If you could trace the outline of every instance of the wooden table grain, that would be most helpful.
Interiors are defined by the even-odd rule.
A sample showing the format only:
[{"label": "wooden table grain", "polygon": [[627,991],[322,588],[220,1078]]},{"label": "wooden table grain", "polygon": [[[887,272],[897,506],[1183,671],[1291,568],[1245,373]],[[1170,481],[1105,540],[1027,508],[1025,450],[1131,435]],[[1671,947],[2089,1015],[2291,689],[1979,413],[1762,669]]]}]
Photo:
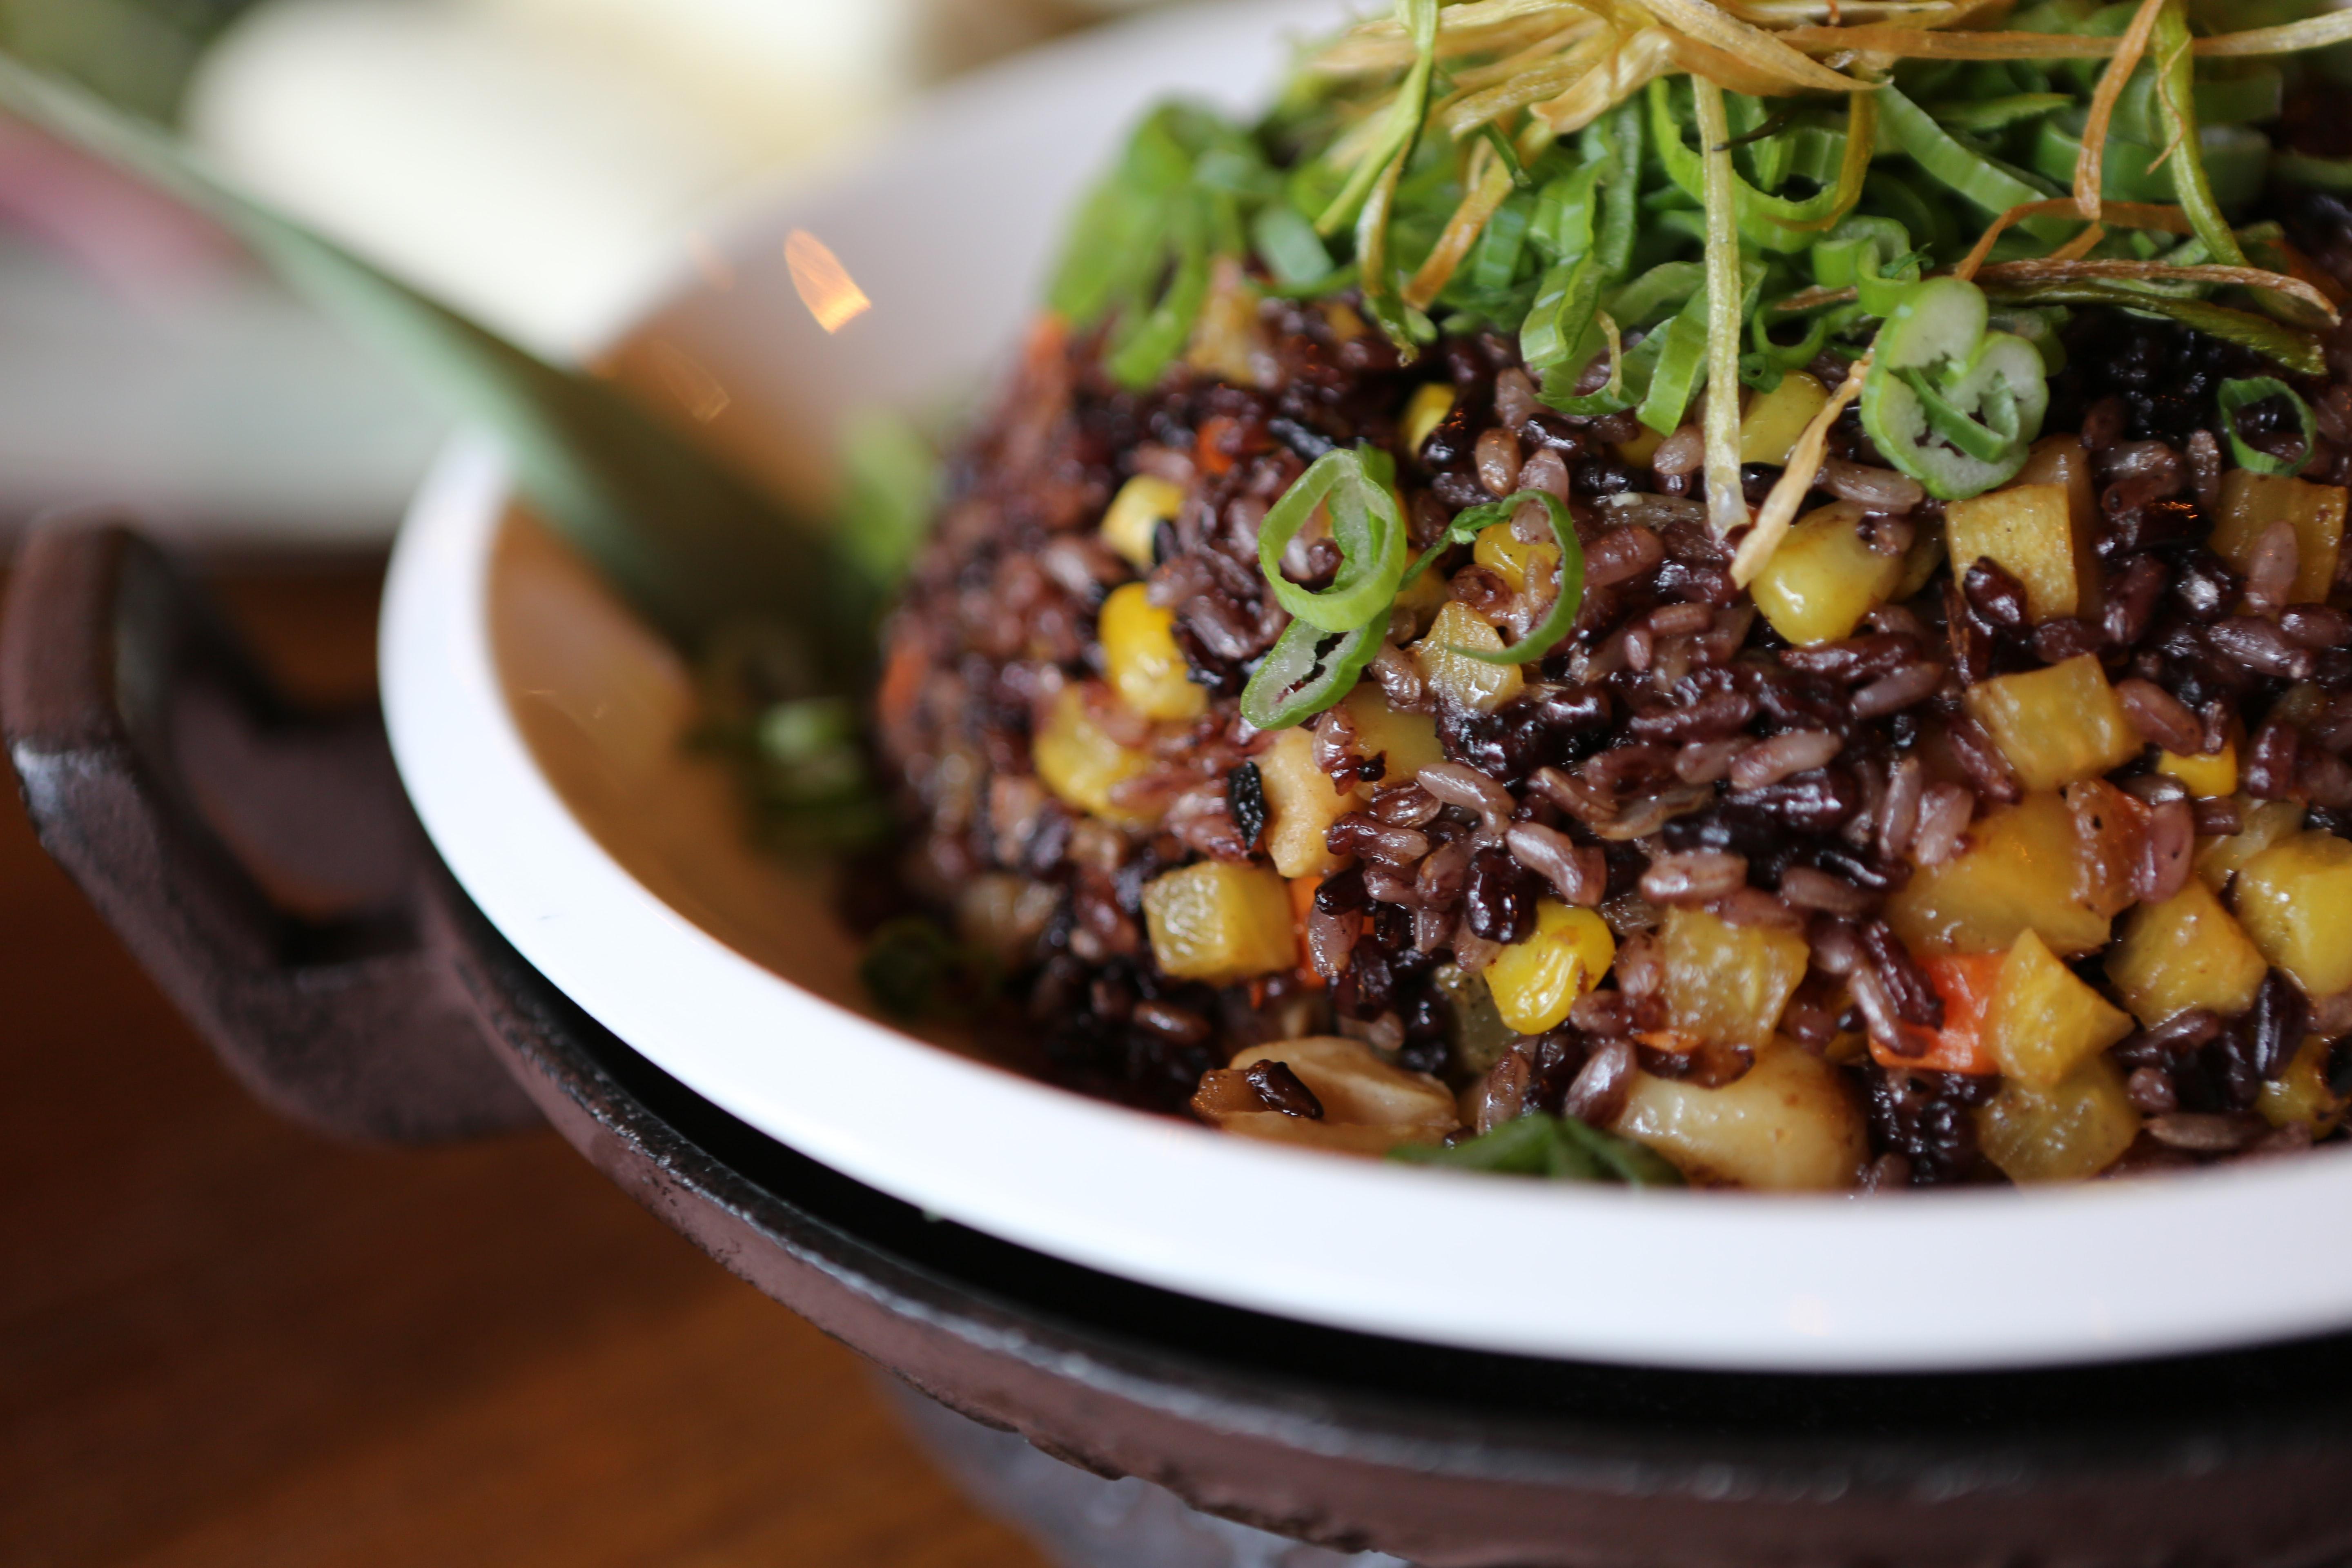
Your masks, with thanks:
[{"label": "wooden table grain", "polygon": [[[427,1152],[341,1148],[277,1121],[241,1095],[36,845],[18,806],[0,810],[0,1561],[16,1565],[543,1564],[789,1565],[793,1568],[1042,1568],[1034,1551],[951,1492],[894,1427],[860,1360],[721,1270],[629,1202],[548,1132]],[[376,574],[354,569],[226,579],[238,616],[278,667],[315,694],[363,690],[370,679]]]}]

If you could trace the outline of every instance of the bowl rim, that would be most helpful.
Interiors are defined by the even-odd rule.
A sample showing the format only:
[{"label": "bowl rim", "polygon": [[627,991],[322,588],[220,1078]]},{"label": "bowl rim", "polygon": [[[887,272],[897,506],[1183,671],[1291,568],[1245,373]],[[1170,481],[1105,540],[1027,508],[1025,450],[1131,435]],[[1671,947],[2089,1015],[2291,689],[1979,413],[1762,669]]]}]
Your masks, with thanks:
[{"label": "bowl rim", "polygon": [[[994,1236],[1115,1275],[1281,1316],[1425,1342],[1525,1354],[1695,1369],[1815,1372],[1935,1372],[2110,1361],[2243,1346],[2352,1326],[2352,1254],[2318,1245],[2304,1217],[2352,1199],[2352,1148],[2175,1176],[2040,1190],[1944,1191],[1853,1198],[1568,1187],[1402,1168],[1252,1142],[1102,1103],[934,1047],[813,994],[723,944],[631,876],[572,815],[533,758],[501,689],[488,616],[493,550],[511,500],[505,462],[487,437],[455,437],[420,489],[396,540],[380,626],[380,669],[394,756],[429,838],[468,896],[529,962],[636,1052],[733,1116],[862,1183]],[[962,124],[995,93],[1034,94],[1055,67],[1049,54],[958,90]],[[2231,1256],[2291,1259],[2284,1269],[2216,1268],[2187,1237],[2228,1236]],[[1230,30],[1246,24],[1247,7],[1224,5],[1180,25]],[[1117,50],[1099,36],[1063,58],[1092,70]],[[1123,31],[1144,48],[1181,24],[1163,17]],[[1289,1223],[1254,1224],[1279,1192]],[[907,156],[910,133],[868,155]]]}]

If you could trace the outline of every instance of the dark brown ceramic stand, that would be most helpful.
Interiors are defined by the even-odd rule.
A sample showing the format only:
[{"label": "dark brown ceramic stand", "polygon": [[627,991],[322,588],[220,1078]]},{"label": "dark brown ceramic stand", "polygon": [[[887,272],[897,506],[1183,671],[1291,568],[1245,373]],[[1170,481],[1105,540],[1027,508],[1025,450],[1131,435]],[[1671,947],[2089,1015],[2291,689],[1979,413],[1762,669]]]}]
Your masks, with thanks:
[{"label": "dark brown ceramic stand", "polygon": [[[0,636],[0,709],[40,837],[247,1084],[269,1103],[320,1130],[353,1137],[422,1141],[492,1131],[542,1116],[599,1168],[732,1270],[942,1403],[1103,1476],[1140,1476],[1214,1513],[1343,1549],[1378,1549],[1438,1568],[1579,1565],[2312,1565],[2352,1560],[2352,1342],[2338,1338],[2234,1354],[2053,1373],[1943,1377],[1818,1378],[1654,1372],[1471,1353],[1321,1329],[1190,1300],[1063,1264],[922,1214],[815,1164],[689,1094],[582,1014],[513,952],[440,870],[395,788],[373,714],[307,715],[276,696],[165,560],[120,527],[66,527],[36,535],[19,561]],[[2294,1260],[2237,1258],[2212,1237],[2213,1267],[2263,1272]],[[2326,1216],[2313,1216],[2315,1246],[2333,1244]]]}]

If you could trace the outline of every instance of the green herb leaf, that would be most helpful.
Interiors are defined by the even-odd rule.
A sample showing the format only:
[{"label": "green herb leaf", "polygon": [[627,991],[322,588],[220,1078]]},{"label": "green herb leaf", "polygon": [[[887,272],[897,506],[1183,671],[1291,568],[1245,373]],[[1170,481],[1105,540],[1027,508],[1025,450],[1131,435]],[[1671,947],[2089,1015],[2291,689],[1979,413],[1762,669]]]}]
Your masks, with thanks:
[{"label": "green herb leaf", "polygon": [[1397,1163],[1437,1168],[1650,1188],[1683,1186],[1685,1181],[1672,1163],[1645,1146],[1572,1118],[1535,1111],[1503,1123],[1486,1133],[1448,1145],[1403,1145],[1391,1151],[1388,1158]]}]

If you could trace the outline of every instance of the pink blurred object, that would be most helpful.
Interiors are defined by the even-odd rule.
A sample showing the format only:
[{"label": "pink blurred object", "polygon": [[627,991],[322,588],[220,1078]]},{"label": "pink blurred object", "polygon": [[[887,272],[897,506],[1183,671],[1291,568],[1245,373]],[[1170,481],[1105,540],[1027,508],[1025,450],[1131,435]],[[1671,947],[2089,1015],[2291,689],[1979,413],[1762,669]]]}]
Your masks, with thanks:
[{"label": "pink blurred object", "polygon": [[0,223],[68,258],[92,280],[129,301],[152,305],[170,303],[250,268],[238,242],[217,224],[129,177],[15,121],[0,119]]}]

